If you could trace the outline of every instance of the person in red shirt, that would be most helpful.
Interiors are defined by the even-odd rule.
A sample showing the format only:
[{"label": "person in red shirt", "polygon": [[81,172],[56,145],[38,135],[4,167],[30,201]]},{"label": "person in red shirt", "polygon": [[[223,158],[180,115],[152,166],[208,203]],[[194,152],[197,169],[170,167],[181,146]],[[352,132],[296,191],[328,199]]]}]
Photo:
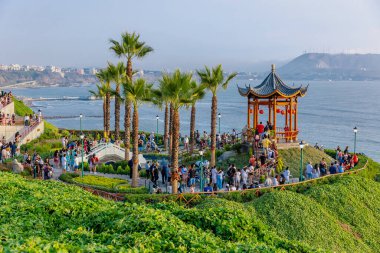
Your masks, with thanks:
[{"label": "person in red shirt", "polygon": [[253,154],[249,160],[249,164],[252,166],[256,165],[255,164],[255,160],[256,160],[254,155]]},{"label": "person in red shirt", "polygon": [[355,166],[358,162],[358,160],[359,160],[357,155],[355,153],[354,156],[353,155],[352,160]]},{"label": "person in red shirt", "polygon": [[257,125],[257,130],[259,134],[262,134],[264,131],[265,127],[262,123],[261,121],[260,124]]}]

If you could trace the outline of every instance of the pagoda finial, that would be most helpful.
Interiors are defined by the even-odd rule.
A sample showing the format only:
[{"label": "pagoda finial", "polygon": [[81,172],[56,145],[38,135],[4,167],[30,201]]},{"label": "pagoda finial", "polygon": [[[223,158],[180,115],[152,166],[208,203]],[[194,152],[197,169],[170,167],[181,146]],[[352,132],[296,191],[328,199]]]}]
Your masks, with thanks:
[{"label": "pagoda finial", "polygon": [[275,64],[270,65],[272,66],[272,71],[274,74],[275,70]]}]

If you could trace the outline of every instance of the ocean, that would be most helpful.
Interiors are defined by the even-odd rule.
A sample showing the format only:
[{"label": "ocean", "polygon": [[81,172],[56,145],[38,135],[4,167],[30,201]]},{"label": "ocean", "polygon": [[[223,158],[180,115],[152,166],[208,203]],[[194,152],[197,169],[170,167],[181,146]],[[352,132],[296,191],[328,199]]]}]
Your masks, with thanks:
[{"label": "ocean", "polygon": [[[380,137],[379,133],[380,117],[380,82],[370,81],[336,81],[326,82],[318,81],[302,82],[296,81],[294,85],[309,84],[308,94],[299,100],[299,139],[313,145],[317,142],[325,147],[334,148],[339,145],[343,148],[348,145],[353,151],[354,139],[353,127],[358,127],[357,140],[357,152],[363,152],[380,162]],[[70,118],[52,119],[48,120],[59,128],[79,129],[79,113],[84,115],[82,122],[84,129],[102,129],[102,100],[83,101],[79,100],[63,100],[61,101],[33,101],[33,110],[40,109],[45,116],[65,116]],[[218,94],[218,113],[221,113],[221,122],[220,127],[222,132],[231,132],[234,127],[239,133],[246,124],[247,100],[238,93],[237,85],[242,86],[250,84],[255,87],[261,81],[237,80],[232,82],[226,90],[220,90]],[[96,89],[95,85],[79,85],[68,87],[52,87],[13,89],[12,91],[15,95],[36,98],[42,98],[69,96],[90,96],[89,90]],[[140,129],[147,131],[156,131],[156,115],[159,115],[158,128],[159,132],[163,133],[164,112],[150,104],[142,104],[139,111],[140,121]],[[210,132],[210,118],[211,96],[209,92],[204,99],[197,103],[196,130]],[[189,132],[190,116],[190,109],[183,108],[180,112],[181,126],[181,132],[183,136]],[[263,108],[265,113],[261,116],[264,123],[267,119],[267,109]],[[278,122],[284,121],[283,116],[279,115]],[[113,127],[114,120],[111,116],[111,126]],[[293,82],[289,80],[288,84],[293,85]],[[123,122],[121,122],[121,130],[123,127]],[[113,106],[111,115],[113,116]]]}]

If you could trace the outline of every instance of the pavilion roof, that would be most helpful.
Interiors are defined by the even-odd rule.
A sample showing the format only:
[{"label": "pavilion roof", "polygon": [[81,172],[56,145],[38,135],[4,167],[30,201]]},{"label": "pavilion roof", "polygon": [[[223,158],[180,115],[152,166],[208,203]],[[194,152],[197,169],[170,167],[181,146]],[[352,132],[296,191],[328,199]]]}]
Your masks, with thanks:
[{"label": "pavilion roof", "polygon": [[261,84],[255,87],[247,86],[244,88],[238,86],[238,90],[241,96],[250,96],[254,97],[265,98],[270,97],[276,95],[288,98],[288,97],[303,96],[307,93],[308,85],[304,87],[302,85],[299,87],[291,87],[285,84],[279,77],[275,72],[275,68],[272,64],[272,71],[264,80]]}]

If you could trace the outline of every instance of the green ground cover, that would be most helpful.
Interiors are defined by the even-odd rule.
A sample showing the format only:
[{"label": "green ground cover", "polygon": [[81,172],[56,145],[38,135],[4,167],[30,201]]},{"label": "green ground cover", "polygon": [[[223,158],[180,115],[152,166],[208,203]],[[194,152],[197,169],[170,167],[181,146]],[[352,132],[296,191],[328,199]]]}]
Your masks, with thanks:
[{"label": "green ground cover", "polygon": [[340,252],[378,252],[380,248],[380,239],[377,235],[380,228],[380,184],[359,175],[343,177],[338,177],[332,184],[317,185],[301,193],[290,191],[274,191],[252,201],[243,203],[212,197],[201,199],[190,209],[173,202],[164,202],[149,204],[114,203],[94,196],[78,187],[50,181],[25,180],[20,176],[8,173],[0,172],[0,232],[2,240],[1,246],[4,251],[88,251],[125,251],[168,252],[172,251],[181,252],[299,252],[331,251]]},{"label": "green ground cover", "polygon": [[74,178],[74,182],[76,182],[80,184],[82,184],[94,186],[97,186],[114,189],[117,185],[122,184],[126,184],[129,182],[125,180],[117,178],[108,178],[99,176],[91,175],[87,175],[83,177],[78,177]]},{"label": "green ground cover", "polygon": [[31,114],[33,114],[33,110],[24,104],[21,100],[13,99],[15,110],[15,114],[19,116],[23,116]]},{"label": "green ground cover", "polygon": [[[279,150],[279,156],[282,160],[284,164],[284,168],[289,167],[289,169],[294,178],[298,178],[299,177],[300,165],[300,149],[298,148],[292,148],[290,149],[283,149]],[[303,151],[303,159],[304,167],[305,169],[307,162],[311,161],[313,165],[320,162],[324,157],[326,162],[328,165],[332,160],[332,158],[328,155],[322,151],[310,146],[306,146]]]}]

